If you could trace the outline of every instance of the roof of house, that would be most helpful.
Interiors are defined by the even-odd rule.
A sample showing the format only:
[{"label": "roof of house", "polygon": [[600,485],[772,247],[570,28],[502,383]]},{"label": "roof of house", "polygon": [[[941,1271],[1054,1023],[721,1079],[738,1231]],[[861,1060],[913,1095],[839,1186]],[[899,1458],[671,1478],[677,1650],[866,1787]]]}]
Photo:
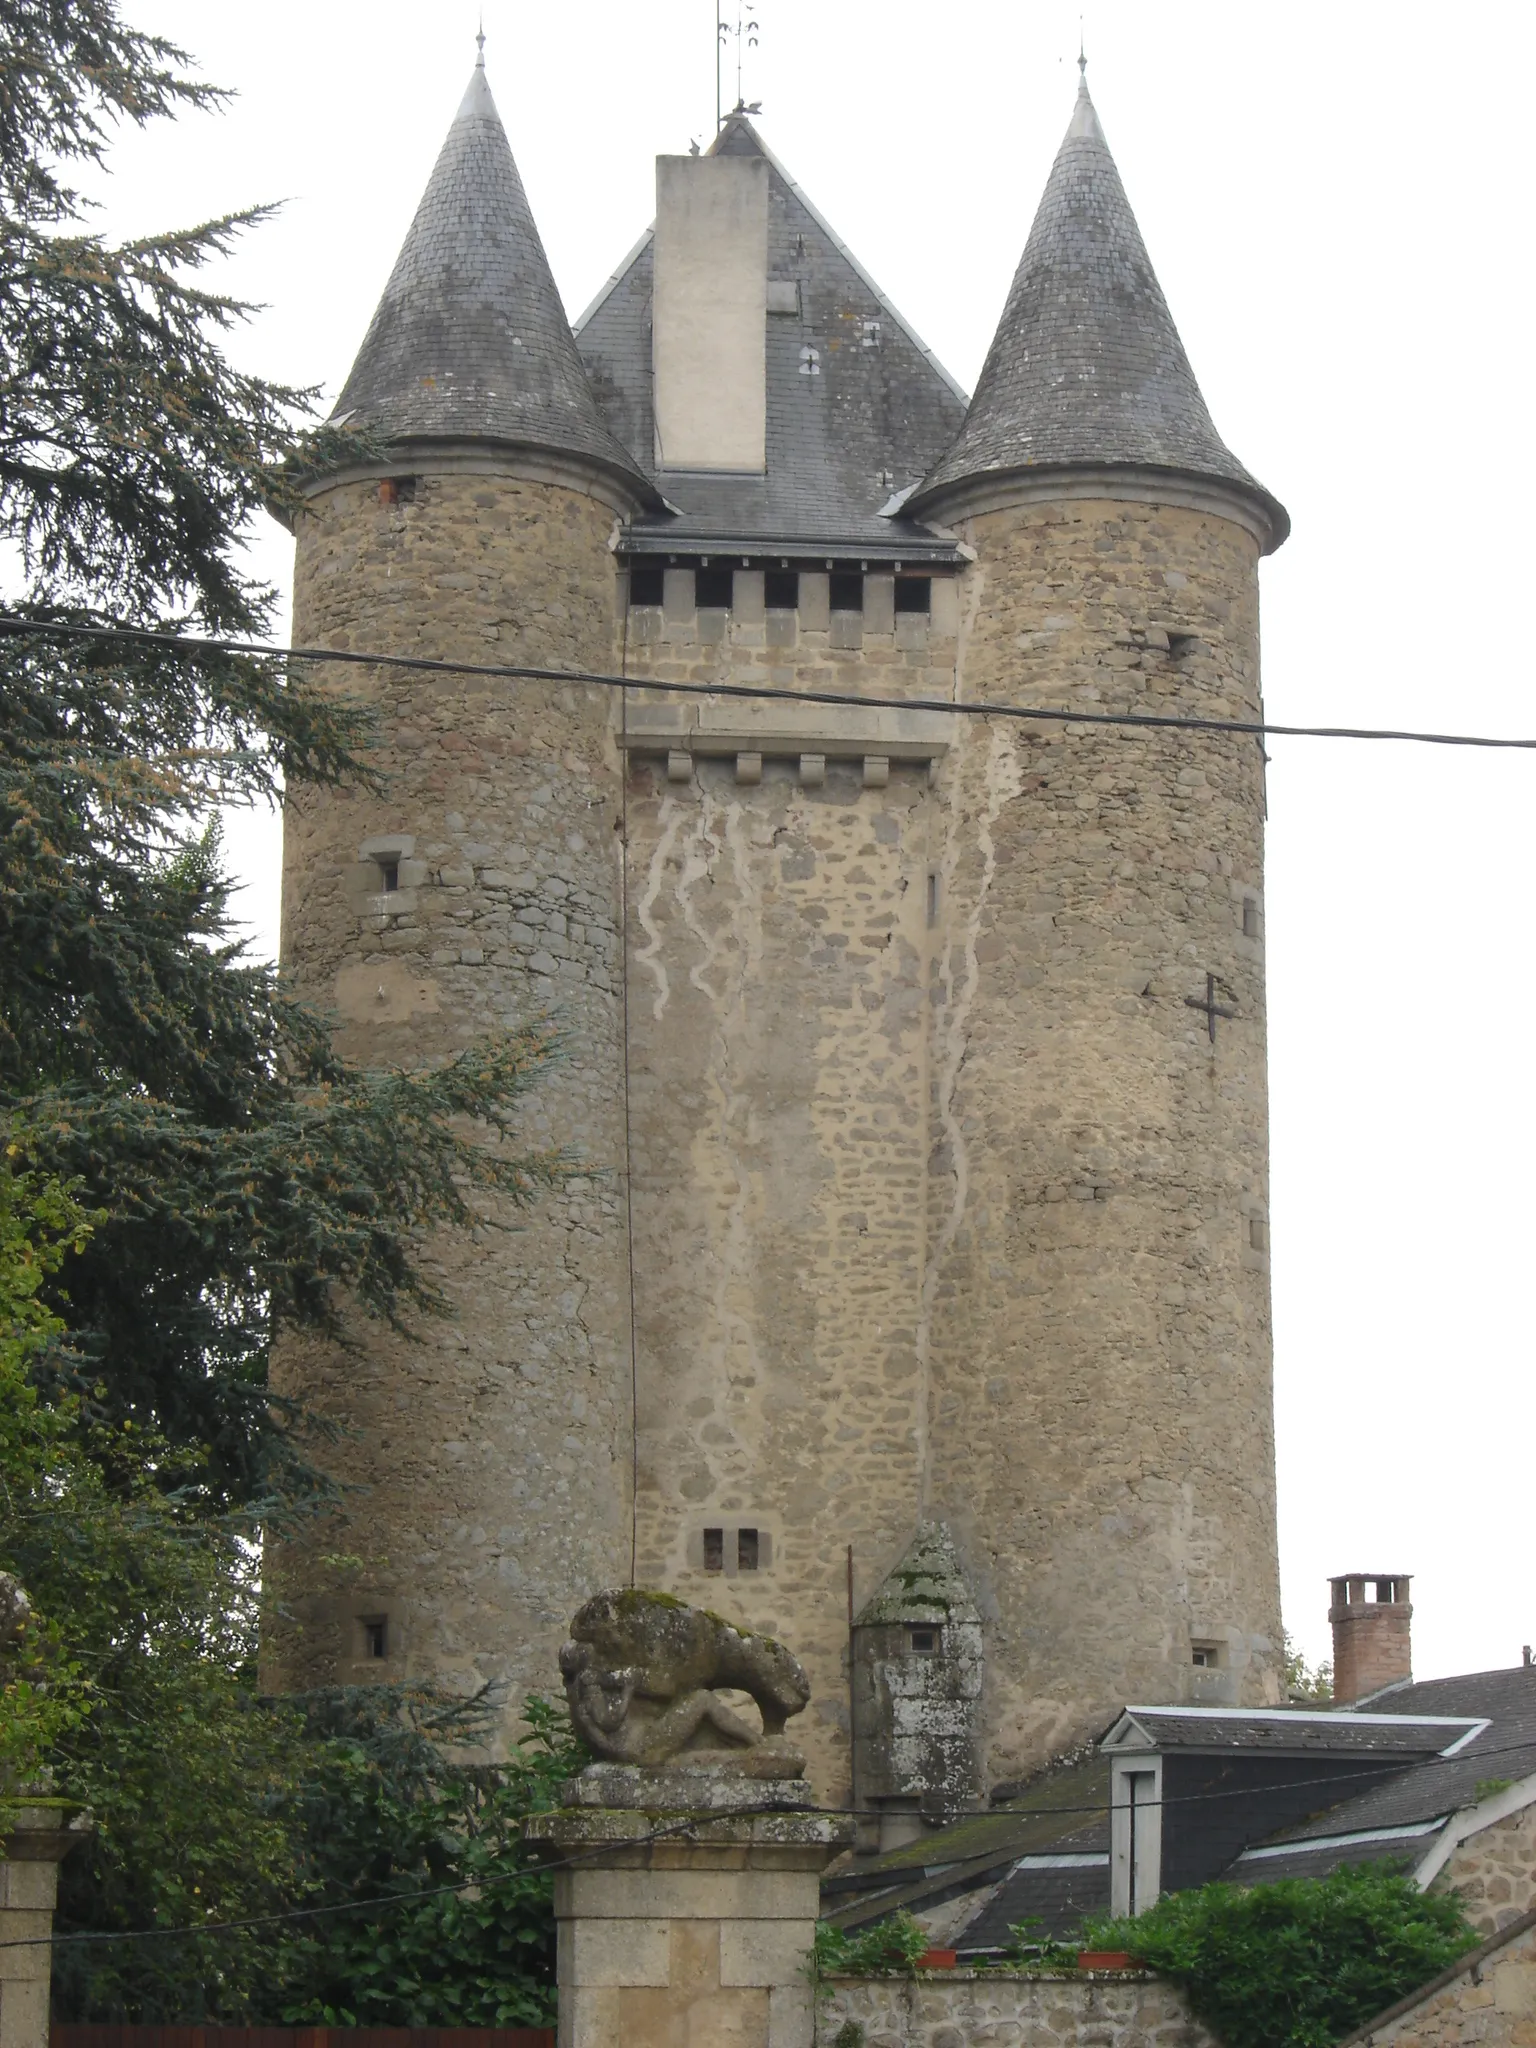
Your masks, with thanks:
[{"label": "roof of house", "polygon": [[333,416],[370,426],[391,441],[488,442],[577,458],[620,478],[640,501],[654,497],[648,481],[602,420],[574,342],[483,67],[477,63]]},{"label": "roof of house", "polygon": [[767,461],[761,477],[656,470],[651,357],[652,238],[648,232],[578,322],[575,336],[604,420],[674,509],[635,520],[627,539],[638,552],[764,552],[778,546],[787,554],[954,559],[955,545],[901,515],[881,516],[892,497],[914,486],[957,434],[966,407],[964,394],[821,218],[743,115],[732,115],[713,146],[722,155],[760,155],[769,165],[769,281],[797,285],[797,311],[767,316]]},{"label": "roof of house", "polygon": [[1337,1710],[1133,1707],[1127,1707],[1105,1739],[1107,1748],[1138,1747],[1216,1752],[1239,1751],[1295,1754],[1355,1752],[1434,1756],[1467,1742],[1483,1723],[1481,1714],[1444,1715],[1428,1711],[1342,1713]]},{"label": "roof of house", "polygon": [[[1471,1736],[1443,1753],[1427,1757],[1244,1852],[1233,1875],[1258,1878],[1311,1874],[1320,1856],[1329,1868],[1359,1858],[1359,1846],[1375,1839],[1377,1856],[1393,1853],[1392,1842],[1417,1863],[1432,1845],[1431,1839],[1453,1815],[1488,1801],[1491,1787],[1517,1784],[1536,1775],[1536,1668],[1520,1667],[1405,1685],[1362,1704],[1371,1717],[1464,1716],[1474,1724]],[[1344,1708],[1335,1717],[1341,1725],[1364,1717]]]},{"label": "roof of house", "polygon": [[[1170,1797],[1167,1807],[1212,1845],[1209,1816],[1215,1801],[1225,1819],[1235,1795],[1255,1827],[1238,1848],[1220,1846],[1209,1874],[1243,1884],[1325,1875],[1349,1863],[1400,1861],[1427,1880],[1461,1840],[1536,1800],[1536,1668],[1517,1668],[1399,1686],[1348,1708],[1256,1710],[1134,1706],[1123,1710],[1091,1759],[1066,1759],[984,1814],[967,1815],[884,1856],[864,1860],[825,1886],[824,1911],[843,1926],[863,1925],[903,1906],[918,1913],[972,1894],[972,1915],[949,1940],[963,1953],[984,1953],[1008,1946],[1011,1927],[1031,1921],[1039,1936],[1070,1936],[1086,1914],[1109,1909],[1109,1774],[1114,1754],[1156,1753],[1218,1776]],[[1273,1800],[1288,1791],[1306,1818],[1276,1829]]]},{"label": "roof of house", "polygon": [[[986,1894],[1021,1870],[1054,1873],[1044,1881],[1061,1889],[1061,1873],[1077,1873],[1066,1885],[1085,1894],[1077,1903],[1077,1916],[1108,1901],[1108,1844],[1109,1760],[1097,1754],[1049,1767],[1005,1803],[961,1818],[896,1850],[861,1861],[823,1884],[825,1916],[844,1928],[860,1926],[904,1907],[925,1910],[968,1893]],[[1051,1921],[1051,1932],[1076,1921]],[[1039,1910],[1033,1902],[1014,1917]],[[1102,1890],[1102,1901],[1087,1893]]]},{"label": "roof of house", "polygon": [[1028,470],[1131,468],[1164,471],[1230,486],[1259,508],[1277,546],[1289,530],[1284,508],[1228,450],[1217,432],[1163,296],[1084,80],[962,429],[913,497],[917,514],[961,483]]}]

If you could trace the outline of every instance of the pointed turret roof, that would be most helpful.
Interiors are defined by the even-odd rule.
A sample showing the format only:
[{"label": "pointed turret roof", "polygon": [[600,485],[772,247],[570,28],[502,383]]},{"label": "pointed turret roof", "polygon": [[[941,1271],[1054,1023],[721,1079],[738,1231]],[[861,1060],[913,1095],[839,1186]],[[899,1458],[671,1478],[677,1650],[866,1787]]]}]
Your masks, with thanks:
[{"label": "pointed turret roof", "polygon": [[979,1623],[981,1617],[952,1537],[942,1522],[921,1521],[904,1555],[856,1618],[857,1627],[879,1626],[895,1623]]},{"label": "pointed turret roof", "polygon": [[570,330],[481,61],[476,64],[386,288],[337,404],[336,419],[353,418],[396,441],[487,442],[578,458],[621,480],[638,501],[654,503],[654,489],[603,423]]},{"label": "pointed turret roof", "polygon": [[1228,450],[1215,429],[1148,256],[1084,79],[976,390],[958,438],[908,504],[919,518],[959,484],[1021,470],[1125,468],[1168,472],[1227,486],[1251,502],[1276,547],[1289,531],[1288,514]]}]

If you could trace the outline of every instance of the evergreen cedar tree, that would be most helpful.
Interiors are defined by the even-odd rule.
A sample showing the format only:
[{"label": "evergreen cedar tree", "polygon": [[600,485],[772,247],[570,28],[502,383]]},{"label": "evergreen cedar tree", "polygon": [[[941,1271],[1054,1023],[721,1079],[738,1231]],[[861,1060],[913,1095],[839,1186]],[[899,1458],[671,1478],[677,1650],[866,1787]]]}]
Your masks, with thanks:
[{"label": "evergreen cedar tree", "polygon": [[56,1790],[91,1806],[95,1833],[64,1865],[60,1933],[162,1929],[489,1878],[482,1893],[238,1934],[60,1947],[54,2008],[61,2019],[312,2018],[481,2024],[545,2018],[552,2008],[548,1880],[521,1867],[513,1821],[547,1800],[575,1753],[547,1713],[510,1766],[471,1774],[445,1760],[475,1703],[346,1693],[278,1705],[255,1698],[256,1535],[277,1516],[325,1504],[304,1456],[303,1417],[274,1415],[265,1389],[269,1346],[284,1326],[343,1333],[345,1315],[408,1317],[440,1306],[412,1251],[425,1228],[462,1219],[477,1191],[527,1202],[562,1162],[520,1152],[507,1124],[551,1044],[538,1028],[479,1045],[433,1074],[365,1074],[335,1057],[325,1030],[234,937],[215,828],[217,803],[271,801],[285,782],[370,782],[367,719],[288,662],[50,636],[46,625],[111,625],[241,638],[270,632],[275,599],[241,568],[240,535],[257,512],[294,513],[306,463],[328,456],[305,393],[237,372],[222,351],[244,309],[199,280],[260,211],[115,246],[95,234],[71,178],[101,166],[115,129],[218,104],[174,46],[124,25],[112,0],[0,0],[0,597],[13,622],[0,635],[0,1564],[29,1589],[33,1617],[0,1652],[0,1768],[12,1785],[51,1769]]}]

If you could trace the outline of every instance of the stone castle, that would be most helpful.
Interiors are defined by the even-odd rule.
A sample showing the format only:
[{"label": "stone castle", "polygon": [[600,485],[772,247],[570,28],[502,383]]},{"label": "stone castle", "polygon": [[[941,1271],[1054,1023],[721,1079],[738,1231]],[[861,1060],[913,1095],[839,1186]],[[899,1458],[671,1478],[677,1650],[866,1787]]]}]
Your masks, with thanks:
[{"label": "stone castle", "polygon": [[[367,1327],[356,1350],[290,1345],[279,1378],[340,1428],[325,1456],[348,1487],[350,1527],[279,1549],[266,1675],[274,1685],[403,1676],[550,1691],[568,1617],[601,1587],[653,1586],[789,1641],[813,1682],[803,1726],[819,1795],[886,1813],[894,1830],[966,1805],[1103,1727],[1125,1701],[1263,1704],[1283,1695],[1272,1442],[1263,906],[1264,751],[1252,735],[1093,723],[1105,714],[1258,719],[1258,561],[1286,537],[1287,514],[1217,437],[1083,85],[980,378],[969,402],[737,112],[707,154],[658,159],[656,221],[573,330],[565,317],[482,66],[477,66],[336,411],[386,455],[316,481],[298,534],[294,644],[437,658],[463,671],[353,670],[379,712],[385,794],[297,792],[285,818],[283,956],[299,991],[334,1017],[341,1049],[371,1065],[437,1062],[496,1028],[549,1016],[564,1042],[527,1102],[521,1136],[576,1153],[586,1171],[516,1220],[434,1240],[429,1258],[457,1313],[406,1332]],[[501,664],[570,673],[541,681],[473,672]]]}]

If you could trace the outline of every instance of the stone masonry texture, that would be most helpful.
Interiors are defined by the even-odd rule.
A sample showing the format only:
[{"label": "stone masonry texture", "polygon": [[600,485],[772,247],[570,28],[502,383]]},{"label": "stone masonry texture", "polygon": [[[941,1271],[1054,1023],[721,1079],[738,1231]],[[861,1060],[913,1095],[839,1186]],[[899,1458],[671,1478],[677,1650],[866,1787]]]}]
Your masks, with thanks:
[{"label": "stone masonry texture", "polygon": [[[294,793],[284,821],[284,961],[301,995],[332,1014],[341,1050],[365,1064],[409,1066],[446,1059],[481,1034],[544,1015],[565,1035],[517,1134],[531,1147],[564,1146],[591,1170],[515,1220],[489,1214],[471,1234],[439,1233],[425,1259],[457,1311],[450,1319],[419,1319],[411,1336],[365,1326],[353,1351],[290,1343],[279,1358],[276,1379],[343,1431],[320,1455],[347,1487],[346,1524],[276,1550],[271,1571],[282,1620],[268,1634],[272,1684],[418,1676],[465,1688],[500,1679],[516,1704],[525,1689],[556,1687],[555,1651],[571,1613],[592,1590],[628,1578],[631,1404],[623,1179],[618,767],[604,691],[348,669],[378,711],[383,795]],[[420,477],[412,503],[383,504],[377,483],[347,484],[316,497],[299,530],[294,631],[300,644],[604,670],[613,642],[612,512],[582,493],[502,476]],[[395,896],[360,895],[350,882],[363,841],[395,831],[415,841]],[[363,1621],[387,1617],[386,1660],[365,1665]],[[349,1571],[324,1564],[339,1552],[361,1560]]]},{"label": "stone masonry texture", "polygon": [[[862,1607],[929,1516],[948,1526],[983,1619],[983,1738],[992,1783],[1098,1731],[1121,1703],[1193,1698],[1192,1643],[1215,1645],[1234,1702],[1276,1701],[1280,1691],[1269,1358],[1261,753],[1254,740],[959,717],[934,764],[893,759],[885,782],[832,757],[819,781],[772,757],[747,781],[730,758],[695,761],[674,781],[663,750],[620,757],[621,698],[594,687],[378,676],[388,795],[296,799],[285,846],[285,959],[358,1058],[440,1059],[495,1022],[551,1013],[568,1040],[531,1106],[528,1134],[577,1151],[594,1174],[544,1201],[517,1229],[433,1246],[459,1315],[407,1339],[371,1329],[351,1355],[290,1347],[282,1382],[346,1426],[333,1460],[352,1483],[351,1534],[280,1554],[274,1576],[303,1629],[272,1636],[273,1677],[357,1676],[367,1615],[397,1615],[399,1669],[465,1684],[489,1677],[550,1689],[562,1625],[587,1595],[630,1576],[667,1590],[782,1637],[807,1665],[814,1697],[796,1724],[822,1797],[848,1794],[848,1550]],[[755,573],[738,571],[732,611],[698,612],[676,571],[663,606],[627,612],[608,509],[574,491],[517,479],[423,474],[412,503],[382,506],[376,484],[326,490],[299,534],[297,638],[389,650],[888,696],[1249,718],[1259,710],[1256,544],[1237,522],[1180,507],[1081,499],[978,514],[960,529],[977,558],[958,580],[934,579],[932,614],[892,613],[873,574],[863,614],[826,611],[824,578],[803,577],[800,613],[763,613]],[[398,910],[356,893],[362,842],[395,831],[415,839]],[[705,1531],[757,1531],[758,1565],[710,1570]],[[328,1580],[320,1549],[364,1557],[350,1583]],[[630,1233],[636,1402],[630,1409]]]},{"label": "stone masonry texture", "polygon": [[1114,1980],[1097,1977],[1017,1977],[1000,1972],[936,1971],[911,1979],[832,1979],[817,2011],[817,2048],[1216,2048],[1214,2037],[1193,2017],[1178,1987],[1137,1974]]},{"label": "stone masonry texture", "polygon": [[1470,1922],[1482,1935],[1494,1935],[1536,1908],[1536,1807],[1528,1806],[1464,1839],[1454,1850],[1432,1884],[1435,1891],[1453,1892],[1461,1898]]}]

